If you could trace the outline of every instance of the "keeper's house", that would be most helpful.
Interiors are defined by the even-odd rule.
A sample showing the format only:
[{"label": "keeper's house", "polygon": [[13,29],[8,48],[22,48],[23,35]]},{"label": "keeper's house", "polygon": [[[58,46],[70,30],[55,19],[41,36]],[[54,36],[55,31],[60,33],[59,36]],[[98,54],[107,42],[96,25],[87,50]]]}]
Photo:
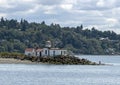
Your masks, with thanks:
[{"label": "keeper's house", "polygon": [[25,51],[25,55],[30,56],[35,56],[39,57],[48,56],[52,56],[63,55],[67,55],[68,51],[67,53],[67,50],[56,48],[51,48],[51,43],[52,42],[48,41],[47,40],[45,48],[39,49],[41,48],[34,49],[36,48],[26,48]]}]

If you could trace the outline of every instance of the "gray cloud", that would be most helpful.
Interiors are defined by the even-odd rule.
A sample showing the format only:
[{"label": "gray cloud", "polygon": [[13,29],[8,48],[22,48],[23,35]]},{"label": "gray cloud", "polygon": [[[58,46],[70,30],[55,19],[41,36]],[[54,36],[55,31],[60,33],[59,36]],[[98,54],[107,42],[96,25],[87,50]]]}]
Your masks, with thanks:
[{"label": "gray cloud", "polygon": [[49,24],[53,22],[53,23],[57,23],[62,25],[63,26],[75,26],[79,25],[84,24],[85,27],[90,27],[94,26],[98,29],[103,30],[113,30],[117,32],[118,33],[120,33],[119,23],[120,23],[120,3],[119,5],[120,1],[118,0],[4,0],[0,0],[0,17],[5,17],[9,19],[13,18],[16,19],[20,20],[22,18],[26,19],[32,22],[40,22],[44,20],[45,21]]},{"label": "gray cloud", "polygon": [[53,1],[49,0],[37,0],[37,3],[44,5],[52,5],[61,4],[62,0],[51,0]]}]

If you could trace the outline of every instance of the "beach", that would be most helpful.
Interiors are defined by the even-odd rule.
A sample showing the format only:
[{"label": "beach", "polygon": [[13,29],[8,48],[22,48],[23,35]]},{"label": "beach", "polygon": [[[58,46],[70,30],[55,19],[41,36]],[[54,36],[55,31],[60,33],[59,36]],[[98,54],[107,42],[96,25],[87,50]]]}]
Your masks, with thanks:
[{"label": "beach", "polygon": [[32,62],[28,60],[23,60],[11,58],[0,58],[0,64],[38,64],[38,62]]}]

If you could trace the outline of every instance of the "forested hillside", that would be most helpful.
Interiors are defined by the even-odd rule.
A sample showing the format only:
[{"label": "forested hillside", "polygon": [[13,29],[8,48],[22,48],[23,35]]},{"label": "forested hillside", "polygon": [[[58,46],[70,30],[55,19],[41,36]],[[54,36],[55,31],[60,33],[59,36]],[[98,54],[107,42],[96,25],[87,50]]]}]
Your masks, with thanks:
[{"label": "forested hillside", "polygon": [[62,27],[58,24],[56,24],[46,25],[44,21],[40,23],[31,22],[33,23],[31,23],[25,20],[21,19],[21,21],[13,20],[14,19],[9,20],[2,18],[1,17],[0,24],[0,52],[19,52],[23,53],[25,48],[29,47],[44,47],[45,42],[46,40],[50,40],[54,43],[53,44],[54,47],[65,48],[69,50],[71,50],[75,53],[86,54],[120,54],[120,35],[119,35],[112,31],[104,31],[104,32],[97,30],[93,27],[91,30],[87,29],[84,29],[84,26],[82,25],[75,27]]}]

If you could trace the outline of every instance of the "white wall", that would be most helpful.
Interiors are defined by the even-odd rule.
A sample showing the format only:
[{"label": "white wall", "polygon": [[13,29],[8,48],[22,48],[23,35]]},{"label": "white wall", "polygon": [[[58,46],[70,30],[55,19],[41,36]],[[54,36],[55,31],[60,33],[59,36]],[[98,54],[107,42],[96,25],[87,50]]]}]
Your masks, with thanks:
[{"label": "white wall", "polygon": [[29,51],[25,51],[25,55],[31,56],[35,56],[36,55],[35,52],[34,48],[31,52]]},{"label": "white wall", "polygon": [[[51,56],[62,55],[66,55],[67,54],[67,50],[57,50],[59,49],[56,50],[45,48],[44,47],[42,53],[41,51],[41,56]],[[37,52],[37,55],[34,48],[32,52],[26,51],[25,50],[25,55],[36,56],[40,56],[40,52]],[[61,54],[61,52],[62,52],[62,53]]]},{"label": "white wall", "polygon": [[[42,55],[43,56],[48,56],[49,52],[48,53],[48,48],[43,48]],[[47,50],[47,55],[46,53]]]},{"label": "white wall", "polygon": [[[68,50],[50,50],[50,56],[63,55],[65,55],[67,51]],[[61,54],[61,52],[62,52],[62,53]]]},{"label": "white wall", "polygon": [[67,50],[60,50],[62,51],[62,55],[67,55]]}]

